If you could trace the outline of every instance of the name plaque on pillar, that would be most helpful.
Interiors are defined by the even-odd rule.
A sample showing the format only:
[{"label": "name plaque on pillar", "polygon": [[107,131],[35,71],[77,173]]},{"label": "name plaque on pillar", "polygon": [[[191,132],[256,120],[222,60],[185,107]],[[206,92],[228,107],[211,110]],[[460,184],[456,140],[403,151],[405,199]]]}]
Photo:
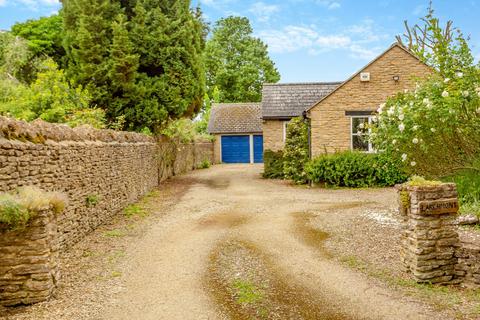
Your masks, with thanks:
[{"label": "name plaque on pillar", "polygon": [[459,208],[458,200],[454,198],[450,199],[435,200],[427,201],[420,201],[419,206],[421,214],[434,215],[445,214],[449,213],[451,214],[455,214],[458,212]]}]

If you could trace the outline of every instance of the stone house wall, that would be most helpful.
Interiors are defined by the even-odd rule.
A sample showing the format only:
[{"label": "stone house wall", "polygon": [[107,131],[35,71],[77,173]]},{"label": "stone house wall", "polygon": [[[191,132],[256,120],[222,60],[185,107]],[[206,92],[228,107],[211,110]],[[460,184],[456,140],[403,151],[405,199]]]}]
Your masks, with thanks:
[{"label": "stone house wall", "polygon": [[[174,175],[181,174],[196,168],[205,158],[213,163],[213,145],[209,142],[204,142],[184,145],[162,138],[158,141],[151,137],[140,134],[81,128],[71,129],[65,126],[37,122],[31,124],[0,117],[0,192],[10,191],[22,186],[34,185],[47,191],[61,191],[69,197],[69,204],[58,220],[59,244],[61,248],[65,248],[77,242],[94,229],[157,186],[162,181]],[[94,205],[87,203],[87,198],[94,198],[98,200]]]},{"label": "stone house wall", "polygon": [[214,147],[214,163],[219,164],[221,163],[221,135],[219,134],[215,134]]},{"label": "stone house wall", "polygon": [[[353,77],[316,105],[308,112],[311,119],[311,130],[312,152],[313,156],[328,152],[342,151],[351,149],[351,118],[344,113],[348,111],[376,111],[379,105],[385,102],[387,98],[406,89],[413,89],[415,85],[415,77],[420,78],[431,73],[431,69],[409,53],[396,44],[360,72],[369,72],[371,78],[369,82],[361,82],[359,73]],[[393,76],[400,76],[399,82],[394,80]]]},{"label": "stone house wall", "polygon": [[285,145],[284,138],[284,122],[286,121],[280,120],[264,120],[263,125],[264,150],[269,150],[276,151],[283,150]]}]

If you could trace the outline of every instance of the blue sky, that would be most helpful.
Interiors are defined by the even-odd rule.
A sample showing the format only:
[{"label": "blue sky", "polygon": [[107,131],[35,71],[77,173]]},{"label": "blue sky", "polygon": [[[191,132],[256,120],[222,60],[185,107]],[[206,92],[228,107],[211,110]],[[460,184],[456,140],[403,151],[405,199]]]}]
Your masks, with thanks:
[{"label": "blue sky", "polygon": [[[346,79],[395,41],[395,35],[403,32],[403,19],[415,23],[426,11],[429,0],[285,0],[281,1],[265,0],[193,0],[194,5],[200,3],[208,22],[213,23],[221,17],[232,15],[247,16],[252,23],[255,34],[268,44],[271,56],[282,76],[281,82],[337,81]],[[471,36],[471,46],[476,57],[480,59],[480,0],[438,0],[433,2],[437,13],[443,22],[449,19],[467,35]],[[0,29],[9,29],[14,22],[47,15],[57,11],[60,5],[57,0],[0,0]]]}]

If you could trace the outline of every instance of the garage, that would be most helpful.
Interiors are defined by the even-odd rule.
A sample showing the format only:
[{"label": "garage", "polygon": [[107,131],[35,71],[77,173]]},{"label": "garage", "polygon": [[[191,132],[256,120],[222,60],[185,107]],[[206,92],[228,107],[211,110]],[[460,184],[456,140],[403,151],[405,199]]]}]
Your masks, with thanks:
[{"label": "garage", "polygon": [[250,136],[221,136],[222,160],[223,163],[250,163],[250,142],[249,144]]},{"label": "garage", "polygon": [[223,103],[219,104],[213,104],[208,127],[208,132],[215,137],[214,151],[216,163],[225,163],[229,164],[236,163],[263,163],[263,142],[261,105],[257,103]]},{"label": "garage", "polygon": [[263,163],[263,135],[241,135],[235,136],[225,135],[221,135],[221,162],[226,163]]}]

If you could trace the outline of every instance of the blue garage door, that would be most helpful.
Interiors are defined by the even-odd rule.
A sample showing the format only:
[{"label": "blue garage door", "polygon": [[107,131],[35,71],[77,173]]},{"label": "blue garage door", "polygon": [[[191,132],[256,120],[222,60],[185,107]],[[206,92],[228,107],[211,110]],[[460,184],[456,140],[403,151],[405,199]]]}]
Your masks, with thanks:
[{"label": "blue garage door", "polygon": [[254,162],[257,163],[263,163],[263,136],[261,135],[255,135],[254,138]]},{"label": "blue garage door", "polygon": [[249,135],[243,136],[221,136],[222,158],[222,163],[250,163],[250,150]]}]

